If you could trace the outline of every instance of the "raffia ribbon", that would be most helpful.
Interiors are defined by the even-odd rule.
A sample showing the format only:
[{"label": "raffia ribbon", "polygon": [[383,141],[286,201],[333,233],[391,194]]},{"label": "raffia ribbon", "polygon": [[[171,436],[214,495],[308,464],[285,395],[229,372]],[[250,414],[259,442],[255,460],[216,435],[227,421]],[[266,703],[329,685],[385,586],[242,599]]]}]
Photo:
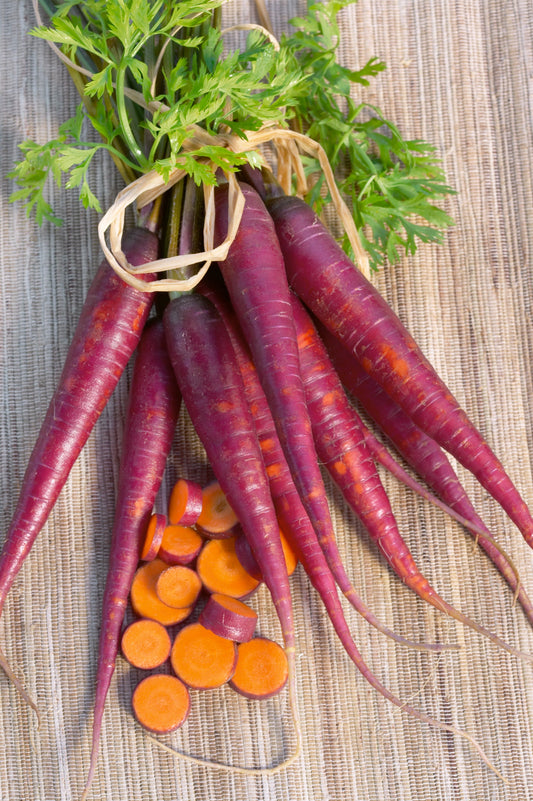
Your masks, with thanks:
[{"label": "raffia ribbon", "polygon": [[[227,236],[221,244],[214,246],[215,207],[213,186],[204,185],[205,213],[203,251],[160,259],[135,267],[128,262],[121,248],[126,209],[135,202],[138,209],[155,200],[186,176],[185,170],[177,168],[165,179],[155,170],[150,171],[124,188],[100,220],[98,231],[101,247],[110,265],[128,284],[143,291],[190,291],[201,281],[212,262],[224,260],[237,233],[244,208],[244,198],[235,175],[231,172],[225,173],[228,184],[229,222]],[[278,180],[285,192],[290,193],[293,173],[296,177],[298,194],[303,194],[308,187],[300,157],[300,150],[317,158],[322,170],[336,211],[354,252],[357,266],[366,276],[370,275],[369,262],[352,217],[338,189],[332,169],[324,149],[314,140],[300,133],[272,125],[250,133],[244,138],[228,135],[212,135],[199,128],[193,128],[190,137],[185,144],[185,149],[193,151],[203,144],[221,145],[237,153],[250,151],[270,142],[276,149],[278,158]],[[200,265],[196,275],[183,280],[172,278],[157,279],[147,284],[138,277],[139,273],[148,274],[174,271],[196,264]]]}]

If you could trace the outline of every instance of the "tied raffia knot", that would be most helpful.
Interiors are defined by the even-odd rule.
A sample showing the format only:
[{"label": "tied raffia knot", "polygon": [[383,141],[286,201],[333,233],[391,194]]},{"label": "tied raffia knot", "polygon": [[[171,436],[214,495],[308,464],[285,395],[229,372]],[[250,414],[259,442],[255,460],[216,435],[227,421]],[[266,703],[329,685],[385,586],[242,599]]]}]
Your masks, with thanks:
[{"label": "tied raffia knot", "polygon": [[[113,203],[100,220],[98,231],[101,247],[111,267],[130,285],[142,291],[190,291],[202,280],[213,261],[224,261],[238,230],[244,206],[244,199],[234,172],[224,172],[228,184],[229,222],[227,236],[221,244],[214,246],[214,224],[215,220],[214,185],[204,184],[205,217],[203,231],[204,251],[178,255],[149,262],[137,268],[128,262],[121,248],[126,209],[133,204],[139,209],[152,202],[186,177],[186,171],[177,166],[165,179],[156,169],[146,173],[119,192]],[[190,137],[183,145],[184,151],[194,151],[206,144],[222,146],[235,153],[243,153],[267,144],[273,145],[277,155],[277,180],[287,195],[291,193],[293,175],[296,180],[296,192],[303,196],[308,188],[300,153],[304,152],[317,158],[322,170],[336,211],[354,252],[357,266],[368,277],[370,273],[368,258],[351,215],[338,189],[332,169],[324,149],[307,135],[269,124],[243,138],[230,134],[210,134],[198,127],[193,128]],[[167,278],[157,279],[147,284],[138,277],[139,273],[147,274],[177,271],[192,265],[199,265],[197,272],[187,279]],[[261,154],[259,159],[270,169]]]}]

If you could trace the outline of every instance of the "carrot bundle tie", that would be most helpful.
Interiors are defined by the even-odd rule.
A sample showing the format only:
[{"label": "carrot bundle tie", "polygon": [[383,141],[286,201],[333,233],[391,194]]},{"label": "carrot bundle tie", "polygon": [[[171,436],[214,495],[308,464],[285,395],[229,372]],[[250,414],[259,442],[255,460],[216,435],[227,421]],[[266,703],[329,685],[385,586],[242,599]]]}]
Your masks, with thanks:
[{"label": "carrot bundle tie", "polygon": [[[272,125],[266,125],[257,131],[247,132],[245,138],[227,134],[212,135],[192,125],[190,139],[183,144],[184,150],[192,150],[208,141],[225,146],[234,153],[244,153],[271,142],[278,154],[278,175],[281,187],[288,191],[294,172],[299,193],[304,194],[307,190],[300,152],[315,156],[321,165],[334,206],[354,252],[358,266],[367,277],[370,273],[368,257],[350,213],[338,189],[333,172],[325,152],[320,144],[304,134]],[[151,291],[189,291],[199,284],[213,261],[223,261],[237,234],[244,207],[244,197],[234,173],[222,171],[229,186],[228,215],[228,230],[225,239],[215,247],[213,243],[213,233],[215,224],[214,187],[208,184],[203,187],[205,203],[204,252],[186,253],[155,260],[143,267],[143,272],[151,274],[176,270],[204,262],[192,279],[167,278],[152,280],[150,287]],[[139,289],[143,289],[137,278],[138,270],[131,266],[122,252],[121,241],[126,209],[135,202],[138,208],[145,207],[186,177],[185,169],[177,167],[166,177],[153,170],[141,176],[118,193],[114,201],[99,222],[98,233],[102,250],[111,265],[126,282]],[[256,156],[264,162],[264,158],[258,152]],[[109,235],[109,245],[105,236]]]}]

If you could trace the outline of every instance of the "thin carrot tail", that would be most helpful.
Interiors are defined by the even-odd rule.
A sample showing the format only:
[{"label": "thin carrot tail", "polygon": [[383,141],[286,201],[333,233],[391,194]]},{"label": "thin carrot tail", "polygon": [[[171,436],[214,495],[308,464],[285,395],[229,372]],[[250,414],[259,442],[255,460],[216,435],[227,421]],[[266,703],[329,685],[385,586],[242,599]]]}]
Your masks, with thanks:
[{"label": "thin carrot tail", "polygon": [[480,624],[470,618],[458,610],[439,596],[430,586],[425,578],[420,574],[410,579],[404,579],[405,583],[422,599],[431,604],[442,612],[490,640],[496,645],[514,656],[533,664],[533,655],[516,648]]},{"label": "thin carrot tail", "polygon": [[475,738],[467,732],[430,716],[417,709],[407,702],[403,702],[388,689],[371,670],[364,660],[359,650],[355,644],[347,627],[343,626],[335,629],[348,655],[361,674],[380,695],[394,705],[401,711],[420,721],[440,730],[450,732],[467,740],[490,770],[494,772],[504,783],[508,784],[507,780],[491,761]]},{"label": "thin carrot tail", "polygon": [[110,675],[105,687],[98,687],[97,691],[103,694],[96,700],[93,715],[93,727],[91,749],[89,767],[85,784],[80,801],[86,801],[90,791],[96,770],[101,734],[102,723],[105,699],[111,682],[111,677]]},{"label": "thin carrot tail", "polygon": [[368,608],[357,594],[351,584],[343,584],[339,587],[348,601],[365,620],[377,630],[394,641],[399,644],[416,650],[428,652],[441,652],[446,650],[461,651],[461,646],[457,644],[443,643],[430,643],[414,641],[408,638],[402,636],[390,629],[378,619],[374,613]]},{"label": "thin carrot tail", "polygon": [[9,664],[2,650],[0,648],[0,666],[8,678],[13,684],[23,699],[35,712],[38,720],[38,724],[40,727],[41,719],[39,709],[23,685],[20,679],[15,674]]}]

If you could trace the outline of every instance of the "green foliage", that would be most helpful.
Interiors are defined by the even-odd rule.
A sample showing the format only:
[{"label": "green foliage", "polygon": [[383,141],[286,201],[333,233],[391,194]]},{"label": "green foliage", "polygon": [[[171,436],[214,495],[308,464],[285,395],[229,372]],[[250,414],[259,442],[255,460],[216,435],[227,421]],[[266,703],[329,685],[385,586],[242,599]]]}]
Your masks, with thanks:
[{"label": "green foliage", "polygon": [[[214,183],[214,166],[232,172],[246,162],[257,164],[258,155],[251,150],[237,154],[215,141],[191,149],[189,142],[196,125],[209,134],[230,133],[241,138],[271,122],[302,130],[323,146],[336,173],[340,189],[352,207],[355,220],[374,266],[397,259],[400,251],[414,252],[417,241],[438,241],[451,221],[433,202],[449,192],[433,148],[424,142],[404,140],[396,127],[377,109],[353,99],[354,85],[367,86],[386,66],[374,57],[357,70],[338,63],[339,29],[337,16],[356,0],[329,0],[309,4],[307,15],[292,20],[293,31],[282,36],[279,49],[259,30],[250,31],[243,49],[228,52],[216,19],[225,0],[105,0],[40,0],[51,16],[48,24],[31,32],[37,37],[55,43],[69,59],[85,70],[83,81],[84,101],[73,118],[62,125],[56,139],[43,145],[27,141],[20,146],[22,157],[10,175],[19,186],[11,199],[23,201],[39,222],[58,221],[46,199],[45,185],[49,179],[64,187],[77,189],[85,206],[99,210],[99,203],[88,184],[89,167],[96,152],[105,148],[132,178],[154,168],[166,178],[175,167],[183,168],[198,183]],[[313,186],[308,198],[319,213],[329,198],[318,163],[308,156],[304,161]],[[84,120],[98,133],[99,145],[87,141],[82,135]]]},{"label": "green foliage", "polygon": [[[291,20],[297,31],[283,39],[283,45],[293,53],[310,86],[295,110],[296,123],[312,138],[321,143],[338,178],[338,186],[348,202],[373,266],[397,261],[401,252],[415,253],[418,241],[442,241],[442,231],[452,224],[452,219],[433,202],[452,192],[445,179],[433,147],[425,142],[404,140],[396,126],[385,118],[381,111],[373,106],[353,100],[353,84],[365,85],[386,66],[372,57],[360,70],[351,70],[338,64],[336,53],[340,36],[336,14],[354,1],[310,4],[307,17]],[[319,212],[330,199],[318,163],[313,159],[306,159],[307,173],[317,178],[307,199]]]}]

